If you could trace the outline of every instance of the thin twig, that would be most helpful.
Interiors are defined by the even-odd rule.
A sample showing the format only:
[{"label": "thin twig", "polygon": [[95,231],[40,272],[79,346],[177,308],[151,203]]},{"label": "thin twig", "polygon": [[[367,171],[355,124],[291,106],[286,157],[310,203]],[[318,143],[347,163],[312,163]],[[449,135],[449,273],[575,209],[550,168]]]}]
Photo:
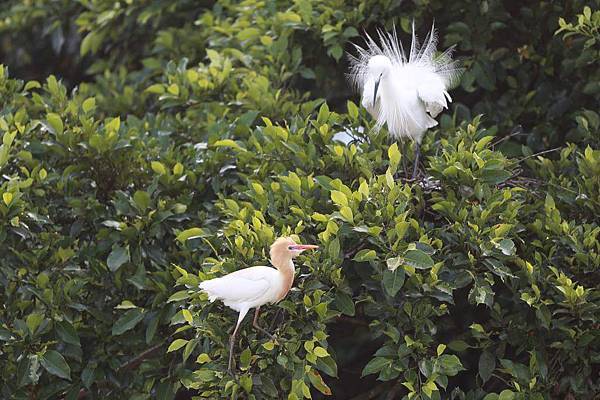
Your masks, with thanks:
[{"label": "thin twig", "polygon": [[164,344],[164,341],[146,350],[130,360],[122,364],[117,370],[117,372],[121,372],[123,370],[129,370],[137,368],[144,360],[153,356]]},{"label": "thin twig", "polygon": [[362,241],[356,246],[350,249],[348,252],[344,253],[344,260],[353,256],[365,247],[367,244],[366,242]]},{"label": "thin twig", "polygon": [[511,164],[519,164],[524,161],[530,158],[538,156],[552,152],[559,150],[560,150],[564,147],[558,147],[556,148],[547,150],[533,154],[530,155],[522,158]]}]

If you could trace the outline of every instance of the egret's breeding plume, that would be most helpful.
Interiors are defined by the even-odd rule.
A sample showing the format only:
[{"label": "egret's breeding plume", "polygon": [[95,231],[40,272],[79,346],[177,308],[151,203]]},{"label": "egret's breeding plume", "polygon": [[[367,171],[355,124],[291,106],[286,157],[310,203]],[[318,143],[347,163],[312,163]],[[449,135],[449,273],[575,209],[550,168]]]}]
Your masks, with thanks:
[{"label": "egret's breeding plume", "polygon": [[415,163],[412,177],[416,177],[420,153],[420,142],[427,129],[437,125],[435,118],[452,100],[448,91],[458,81],[461,71],[451,57],[451,48],[440,54],[436,54],[437,36],[433,27],[421,46],[418,41],[413,24],[411,45],[409,55],[405,54],[403,46],[398,40],[395,29],[390,33],[378,31],[380,45],[367,33],[366,38],[366,48],[355,45],[358,54],[350,57],[351,68],[350,77],[352,82],[362,95],[361,103],[376,120],[376,131],[386,124],[390,135],[396,139],[407,137],[415,141]]},{"label": "egret's breeding plume", "polygon": [[264,266],[257,266],[239,270],[221,277],[201,282],[199,287],[208,294],[208,298],[212,302],[220,298],[227,307],[239,312],[238,319],[230,339],[228,370],[232,374],[232,366],[235,338],[240,324],[250,309],[255,308],[253,326],[260,331],[272,338],[270,334],[258,325],[259,308],[263,305],[269,303],[276,303],[283,299],[291,288],[293,283],[295,270],[293,259],[304,251],[310,249],[317,249],[319,246],[298,244],[288,237],[280,237],[270,246],[270,257],[271,263],[275,268]]}]

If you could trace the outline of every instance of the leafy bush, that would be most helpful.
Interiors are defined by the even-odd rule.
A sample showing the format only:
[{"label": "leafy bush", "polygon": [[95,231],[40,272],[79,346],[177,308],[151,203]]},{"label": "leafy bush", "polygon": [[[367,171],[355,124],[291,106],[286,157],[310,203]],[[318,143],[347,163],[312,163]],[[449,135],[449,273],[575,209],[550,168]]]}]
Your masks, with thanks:
[{"label": "leafy bush", "polygon": [[[298,0],[294,2],[95,1],[61,2],[42,0],[27,4],[12,0],[0,6],[4,66],[0,68],[0,169],[0,252],[0,372],[2,397],[21,399],[131,398],[305,398],[510,399],[591,398],[599,392],[600,344],[599,239],[600,183],[598,6],[488,2],[418,2],[403,4],[381,0],[357,3]],[[444,45],[456,44],[467,68],[451,110],[441,117],[440,128],[427,133],[422,148],[429,179],[414,184],[403,179],[410,143],[390,143],[385,132],[371,133],[372,122],[346,87],[344,53],[361,30],[396,24],[406,32],[413,16],[422,32],[434,16]],[[279,235],[295,235],[322,248],[300,258],[294,288],[283,302],[265,309],[260,319],[279,339],[274,343],[244,323],[237,347],[238,379],[226,375],[228,336],[236,315],[198,291],[198,282],[265,261],[270,243]],[[347,145],[335,140],[340,132],[355,138]]]}]

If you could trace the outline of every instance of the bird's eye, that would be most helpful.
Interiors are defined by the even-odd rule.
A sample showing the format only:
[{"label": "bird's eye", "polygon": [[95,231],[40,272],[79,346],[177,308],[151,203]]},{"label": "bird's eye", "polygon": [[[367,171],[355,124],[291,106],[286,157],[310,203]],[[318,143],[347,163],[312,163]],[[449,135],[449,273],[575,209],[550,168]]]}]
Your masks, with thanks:
[{"label": "bird's eye", "polygon": [[288,250],[293,250],[292,246],[290,246],[292,245],[288,246]]}]

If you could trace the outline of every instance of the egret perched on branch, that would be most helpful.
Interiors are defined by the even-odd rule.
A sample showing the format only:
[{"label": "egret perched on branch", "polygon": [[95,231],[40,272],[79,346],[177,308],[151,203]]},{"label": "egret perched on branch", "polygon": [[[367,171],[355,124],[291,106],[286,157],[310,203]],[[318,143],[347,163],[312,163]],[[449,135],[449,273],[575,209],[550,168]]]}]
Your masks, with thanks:
[{"label": "egret perched on branch", "polygon": [[240,313],[229,343],[229,354],[228,371],[232,374],[232,364],[235,339],[240,324],[250,309],[255,308],[253,326],[258,330],[273,338],[266,330],[259,326],[258,321],[260,307],[268,303],[276,303],[283,299],[291,288],[293,283],[295,270],[293,259],[307,249],[318,249],[318,246],[310,245],[296,244],[291,237],[280,237],[270,246],[270,257],[271,263],[275,268],[264,266],[257,266],[243,269],[233,272],[222,277],[200,282],[200,288],[207,293],[210,301],[221,300],[228,307]]},{"label": "egret perched on branch", "polygon": [[461,70],[451,57],[452,47],[441,54],[436,54],[437,36],[433,26],[424,43],[420,45],[416,36],[413,22],[412,33],[412,41],[408,58],[402,45],[398,40],[395,27],[391,34],[378,30],[380,45],[366,33],[366,49],[355,44],[358,56],[349,55],[351,68],[349,76],[352,82],[360,91],[362,95],[361,103],[376,120],[375,130],[379,130],[386,123],[391,136],[396,139],[407,137],[415,141],[415,161],[412,178],[416,177],[420,153],[420,142],[427,129],[437,125],[435,118],[452,100],[447,90],[457,83]]}]

